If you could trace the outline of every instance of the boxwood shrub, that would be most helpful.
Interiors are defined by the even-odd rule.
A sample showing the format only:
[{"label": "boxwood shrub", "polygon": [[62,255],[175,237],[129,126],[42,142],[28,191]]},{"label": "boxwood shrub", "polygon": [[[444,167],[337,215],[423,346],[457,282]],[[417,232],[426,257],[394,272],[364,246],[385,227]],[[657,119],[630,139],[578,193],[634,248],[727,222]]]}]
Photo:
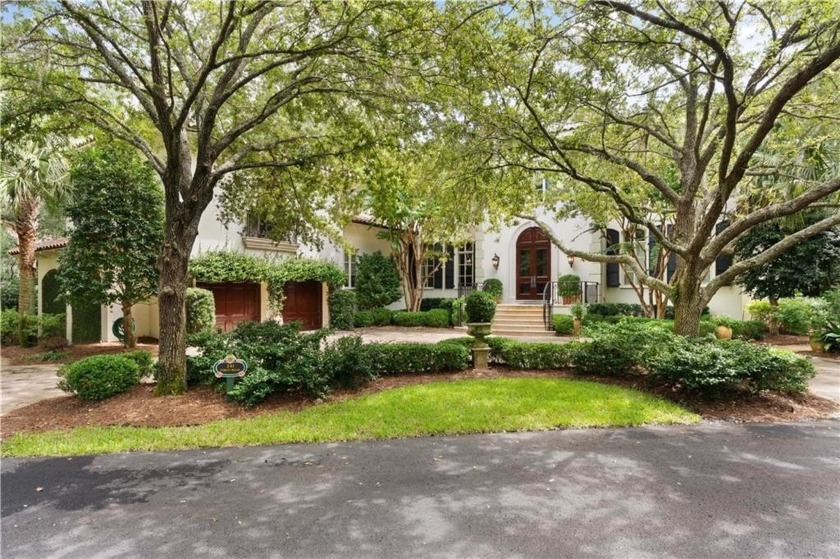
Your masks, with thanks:
[{"label": "boxwood shrub", "polygon": [[392,319],[393,323],[398,326],[409,327],[413,327],[424,326],[426,323],[426,313],[417,311],[418,312],[410,311],[401,311],[393,314]]},{"label": "boxwood shrub", "polygon": [[207,289],[189,287],[186,291],[185,305],[186,311],[186,322],[187,334],[191,334],[207,330],[211,330],[215,325],[215,303],[213,293]]},{"label": "boxwood shrub", "polygon": [[328,300],[330,320],[330,326],[339,330],[351,330],[354,326],[354,315],[356,308],[356,295],[352,290],[339,289],[331,291],[329,295]]},{"label": "boxwood shrub", "polygon": [[121,356],[131,360],[137,364],[139,369],[140,378],[154,373],[154,359],[151,353],[145,350],[134,350],[136,351],[126,352],[119,354]]},{"label": "boxwood shrub", "polygon": [[552,319],[554,331],[560,335],[570,335],[574,333],[573,321],[573,317],[566,315],[554,315]]},{"label": "boxwood shrub", "polygon": [[478,291],[472,293],[466,297],[465,306],[468,323],[490,323],[495,315],[496,309],[496,303],[492,296],[486,292]]},{"label": "boxwood shrub", "polygon": [[140,379],[140,368],[134,359],[121,355],[99,355],[85,358],[62,367],[58,373],[60,379],[58,385],[60,389],[74,393],[84,400],[102,400],[126,391],[137,384]]},{"label": "boxwood shrub", "polygon": [[465,345],[448,341],[435,344],[415,343],[383,343],[365,344],[368,362],[374,375],[381,376],[407,374],[415,374],[459,371],[467,369],[470,364],[470,353]]},{"label": "boxwood shrub", "polygon": [[356,328],[362,328],[372,326],[374,323],[374,316],[372,311],[360,311],[355,313],[353,321]]},{"label": "boxwood shrub", "polygon": [[425,313],[425,320],[424,325],[430,327],[445,328],[450,326],[450,313],[448,310],[439,308],[440,309],[433,309]]},{"label": "boxwood shrub", "polygon": [[394,313],[390,309],[384,308],[379,308],[372,311],[372,316],[373,324],[377,326],[386,326],[392,324],[392,318]]},{"label": "boxwood shrub", "polygon": [[707,397],[716,398],[726,393],[743,390],[755,393],[765,390],[777,390],[787,392],[801,393],[807,390],[808,382],[816,373],[810,360],[787,351],[774,349],[768,346],[755,345],[736,340],[728,341],[711,340],[698,342],[679,337],[669,351],[658,354],[648,364],[649,380],[655,383],[660,382],[680,387]]},{"label": "boxwood shrub", "polygon": [[507,338],[487,338],[488,343],[491,347],[491,354],[496,360],[518,369],[561,369],[570,367],[572,354],[579,349],[579,344],[547,342],[525,342]]}]

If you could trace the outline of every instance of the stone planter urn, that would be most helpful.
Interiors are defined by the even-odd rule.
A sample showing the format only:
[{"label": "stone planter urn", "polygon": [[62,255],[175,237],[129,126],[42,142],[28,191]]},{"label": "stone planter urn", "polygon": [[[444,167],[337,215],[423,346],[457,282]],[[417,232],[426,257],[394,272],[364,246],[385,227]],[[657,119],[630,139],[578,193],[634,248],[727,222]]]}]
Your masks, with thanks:
[{"label": "stone planter urn", "polygon": [[728,340],[732,338],[732,329],[725,325],[719,325],[715,330],[715,335],[717,339]]},{"label": "stone planter urn", "polygon": [[491,323],[467,323],[467,333],[477,339],[472,346],[473,362],[473,367],[477,369],[487,369],[489,366],[489,358],[490,348],[483,339],[491,333]]}]

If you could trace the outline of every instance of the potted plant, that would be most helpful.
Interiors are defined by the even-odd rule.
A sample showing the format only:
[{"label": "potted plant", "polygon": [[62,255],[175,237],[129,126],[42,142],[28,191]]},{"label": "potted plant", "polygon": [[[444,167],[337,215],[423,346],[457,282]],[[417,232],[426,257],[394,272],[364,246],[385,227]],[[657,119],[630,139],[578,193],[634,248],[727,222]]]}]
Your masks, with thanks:
[{"label": "potted plant", "polygon": [[585,305],[579,302],[578,302],[571,306],[571,314],[573,318],[573,330],[575,335],[579,335],[581,329],[582,323],[587,311],[587,309]]},{"label": "potted plant", "polygon": [[569,305],[578,301],[581,293],[581,280],[579,276],[575,274],[566,274],[558,277],[558,285],[557,292],[562,298],[564,305]]},{"label": "potted plant", "polygon": [[501,280],[495,278],[491,278],[484,281],[483,287],[483,291],[493,296],[495,301],[498,303],[501,299],[503,295],[503,284]]},{"label": "potted plant", "polygon": [[476,338],[473,348],[473,364],[475,369],[487,369],[489,360],[489,346],[484,342],[484,338],[491,333],[491,323],[496,311],[496,303],[492,295],[482,291],[472,293],[466,298],[465,305],[467,321],[468,334]]},{"label": "potted plant", "polygon": [[732,339],[733,332],[732,329],[732,320],[726,317],[718,317],[714,320],[717,325],[715,332],[715,337],[718,339],[722,339],[727,340]]}]

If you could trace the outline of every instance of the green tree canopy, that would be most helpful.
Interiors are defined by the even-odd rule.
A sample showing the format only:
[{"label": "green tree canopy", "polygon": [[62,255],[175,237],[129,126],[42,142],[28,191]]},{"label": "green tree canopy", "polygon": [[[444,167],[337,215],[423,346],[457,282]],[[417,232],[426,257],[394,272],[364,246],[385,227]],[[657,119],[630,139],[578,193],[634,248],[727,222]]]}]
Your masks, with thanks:
[{"label": "green tree canopy", "polygon": [[72,222],[68,247],[60,254],[59,267],[62,286],[71,301],[102,304],[120,303],[123,312],[126,347],[132,347],[136,344],[131,307],[155,294],[158,276],[156,262],[163,236],[163,194],[154,172],[132,148],[104,146],[90,148],[79,154],[71,171],[75,197],[65,210]]}]

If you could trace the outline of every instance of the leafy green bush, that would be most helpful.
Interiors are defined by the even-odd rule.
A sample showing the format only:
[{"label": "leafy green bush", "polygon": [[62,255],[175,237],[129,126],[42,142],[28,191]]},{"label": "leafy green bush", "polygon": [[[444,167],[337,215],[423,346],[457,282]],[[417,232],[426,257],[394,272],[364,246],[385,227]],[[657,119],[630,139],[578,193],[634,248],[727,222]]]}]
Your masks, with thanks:
[{"label": "leafy green bush", "polygon": [[19,280],[17,276],[9,276],[0,278],[0,282],[2,282],[2,289],[0,289],[0,310],[4,310],[17,309],[19,296]]},{"label": "leafy green bush", "polygon": [[185,303],[186,313],[186,323],[187,333],[191,334],[206,330],[212,329],[215,325],[215,300],[212,292],[206,289],[190,287],[186,291]]},{"label": "leafy green bush", "polygon": [[322,352],[320,365],[321,369],[330,373],[332,384],[347,388],[356,387],[376,378],[371,361],[371,353],[363,343],[360,336],[346,336],[326,345]]},{"label": "leafy green bush", "polygon": [[773,308],[769,301],[765,300],[753,300],[747,304],[746,309],[750,314],[753,320],[761,321],[765,323],[768,323],[772,316],[773,312]]},{"label": "leafy green bush", "polygon": [[355,313],[354,318],[354,327],[358,328],[362,328],[372,326],[374,323],[374,316],[373,312],[369,311],[360,311]]},{"label": "leafy green bush", "polygon": [[840,320],[840,288],[837,288],[823,293],[821,297],[825,303],[825,310],[827,315],[833,320]]},{"label": "leafy green bush", "polygon": [[616,303],[594,303],[588,305],[588,315],[593,316],[600,316],[604,317],[615,316],[643,316],[643,310],[640,304]]},{"label": "leafy green bush", "polygon": [[154,359],[151,353],[145,350],[136,350],[134,351],[121,353],[119,356],[129,359],[137,364],[138,366],[140,378],[154,373]]},{"label": "leafy green bush", "polygon": [[426,325],[426,313],[421,312],[401,311],[393,314],[392,319],[393,323],[398,326],[409,327],[417,327]]},{"label": "leafy green bush", "polygon": [[574,333],[573,320],[572,316],[562,315],[555,315],[552,317],[553,327],[556,333],[560,335],[570,335]]},{"label": "leafy green bush", "polygon": [[391,259],[383,255],[379,250],[374,253],[360,255],[358,259],[355,289],[357,294],[359,309],[368,310],[386,306],[400,299],[402,295],[400,278],[395,265]]},{"label": "leafy green bush", "polygon": [[803,392],[807,390],[808,380],[816,374],[810,360],[786,351],[750,344],[740,341],[696,341],[680,338],[675,340],[668,352],[660,352],[648,362],[649,382],[660,382],[681,387],[708,397],[718,397],[725,393],[740,390],[746,390],[755,393],[765,390],[777,390],[789,392]]},{"label": "leafy green bush", "polygon": [[591,334],[592,342],[583,344],[572,355],[572,364],[576,370],[586,373],[612,375],[624,375],[641,368],[651,358],[661,352],[667,352],[677,336],[672,333],[673,325],[659,320],[649,319],[645,321],[637,320],[625,320],[612,326],[606,325]]},{"label": "leafy green bush", "polygon": [[567,297],[573,297],[581,295],[581,279],[579,275],[570,273],[559,276],[557,282],[557,291],[560,296]]},{"label": "leafy green bush", "polygon": [[[3,345],[14,345],[18,343],[17,331],[20,318],[17,310],[13,309],[8,309],[0,312],[0,336]],[[38,337],[38,316],[28,315],[26,320],[26,324],[24,330],[24,347],[31,347],[36,345]]]},{"label": "leafy green bush", "polygon": [[352,291],[344,289],[332,290],[328,298],[330,321],[330,327],[340,330],[351,330],[354,326],[354,316],[356,308],[356,294]]},{"label": "leafy green bush", "polygon": [[371,311],[372,314],[373,324],[377,326],[386,326],[392,324],[392,318],[394,313],[390,309],[384,308],[378,308]]},{"label": "leafy green bush", "polygon": [[479,291],[472,293],[466,297],[465,305],[468,323],[490,323],[495,315],[496,309],[496,304],[492,296],[485,292]]},{"label": "leafy green bush", "polygon": [[187,336],[187,346],[197,350],[197,354],[188,354],[186,359],[187,369],[187,386],[193,386],[201,384],[210,384],[216,381],[213,370],[214,363],[229,353],[228,334],[221,332],[214,332],[210,330],[205,330]]},{"label": "leafy green bush", "polygon": [[60,377],[59,386],[62,390],[74,393],[84,400],[102,400],[126,391],[139,382],[140,378],[140,368],[134,360],[121,355],[99,355],[86,358],[67,365],[61,368],[58,373]]},{"label": "leafy green bush", "polygon": [[486,341],[495,340],[491,346],[491,353],[496,359],[505,363],[511,367],[521,369],[534,369],[539,370],[568,368],[571,363],[572,353],[578,349],[577,344],[572,344],[548,342],[526,342],[505,338],[490,338]]},{"label": "leafy green bush", "polygon": [[766,326],[764,322],[759,320],[742,321],[734,320],[730,320],[727,325],[732,329],[733,337],[737,339],[750,340],[763,340],[765,335]]},{"label": "leafy green bush", "polygon": [[440,308],[447,309],[451,308],[452,298],[446,298],[428,297],[421,300],[420,308],[419,311],[426,312],[433,309],[438,309]]},{"label": "leafy green bush", "polygon": [[377,376],[445,372],[466,370],[469,366],[470,356],[468,349],[463,345],[449,341],[445,341],[437,344],[409,343],[366,344],[371,371]]},{"label": "leafy green bush", "polygon": [[483,291],[491,295],[496,299],[501,299],[503,296],[503,285],[502,281],[496,278],[490,278],[485,280],[483,286]]},{"label": "leafy green bush", "polygon": [[424,325],[430,327],[445,328],[450,326],[450,312],[445,309],[433,309],[425,313],[425,318]]},{"label": "leafy green bush", "polygon": [[790,334],[805,335],[814,327],[816,322],[819,322],[819,316],[818,311],[815,306],[815,301],[802,298],[794,298],[790,299],[781,299],[777,307],[774,312],[774,316],[784,331]]}]

